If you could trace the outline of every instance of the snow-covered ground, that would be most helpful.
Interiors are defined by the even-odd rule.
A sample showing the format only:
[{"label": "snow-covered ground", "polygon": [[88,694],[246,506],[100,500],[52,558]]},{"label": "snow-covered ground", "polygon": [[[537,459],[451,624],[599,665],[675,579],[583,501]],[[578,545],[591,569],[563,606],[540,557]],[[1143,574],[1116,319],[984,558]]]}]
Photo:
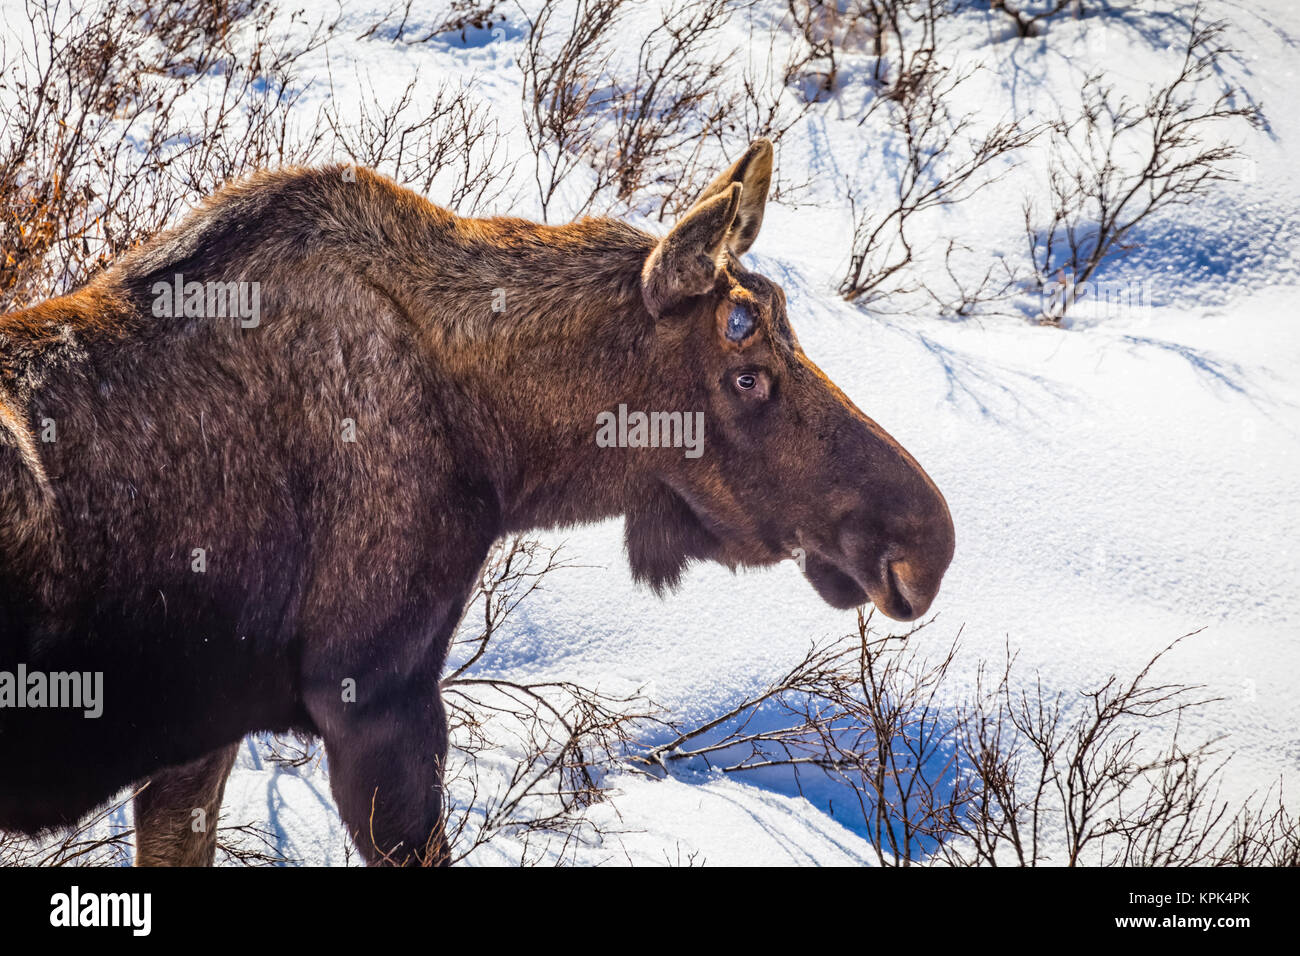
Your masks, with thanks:
[{"label": "snow-covered ground", "polygon": [[[1020,674],[1040,673],[1047,689],[1075,693],[1114,671],[1128,674],[1180,634],[1205,629],[1167,658],[1158,677],[1202,685],[1216,698],[1184,731],[1191,740],[1227,734],[1231,788],[1240,796],[1300,770],[1300,591],[1295,542],[1300,538],[1300,333],[1295,298],[1300,289],[1300,187],[1292,174],[1300,136],[1294,97],[1300,10],[1286,0],[1215,1],[1207,12],[1230,19],[1244,83],[1265,108],[1268,128],[1227,130],[1248,151],[1250,174],[1149,223],[1141,249],[1112,268],[1109,278],[1148,283],[1152,307],[1059,330],[1008,315],[953,322],[927,313],[891,315],[846,304],[834,291],[848,261],[851,228],[843,182],[891,188],[887,146],[859,122],[863,61],[846,60],[840,90],[786,135],[778,155],[782,176],[806,185],[793,205],[772,204],[748,265],[783,283],[802,346],[850,396],[918,458],[948,498],[958,534],[957,553],[934,608],[938,618],[916,638],[940,653],[963,631],[954,684],[969,687],[980,659],[999,659],[1007,643],[1020,654]],[[795,663],[811,640],[851,631],[854,616],[823,605],[792,564],[734,576],[721,567],[695,567],[676,594],[662,600],[633,586],[622,552],[621,523],[542,536],[582,567],[558,572],[522,606],[489,666],[502,673],[567,679],[623,691],[643,687],[679,719],[709,718]],[[619,775],[610,801],[590,811],[610,835],[568,857],[582,863],[839,864],[871,862],[875,856],[853,821],[782,787],[696,769],[662,781]],[[982,60],[988,68],[963,95],[985,115],[1021,114],[1075,97],[1083,74],[1098,69],[1136,90],[1176,70],[1175,29],[1156,43],[1132,29],[1140,16],[1182,6],[1133,3],[1130,16],[1058,20],[1042,39],[1015,41],[996,16],[972,17],[946,41],[955,61]],[[381,14],[374,0],[349,3],[335,39],[314,56],[305,76],[332,70],[334,105],[402,89],[417,72],[422,84],[469,80],[499,122],[511,160],[528,156],[519,120],[523,15],[511,6],[503,29],[470,40],[398,46],[379,37],[354,39]],[[255,823],[275,832],[282,854],[307,863],[342,864],[345,844],[322,764],[290,769],[266,762],[250,741],[228,787],[222,823]],[[1042,156],[1031,149],[1020,167],[939,221],[928,240],[957,236],[973,248],[972,263],[1023,254],[1021,198],[1043,188]],[[493,211],[539,214],[528,158]],[[743,56],[751,49],[747,20],[736,14],[720,35],[719,55]],[[512,863],[520,848],[507,840],[474,855],[474,863]],[[331,91],[320,83],[307,90],[303,110],[322,104]]]}]

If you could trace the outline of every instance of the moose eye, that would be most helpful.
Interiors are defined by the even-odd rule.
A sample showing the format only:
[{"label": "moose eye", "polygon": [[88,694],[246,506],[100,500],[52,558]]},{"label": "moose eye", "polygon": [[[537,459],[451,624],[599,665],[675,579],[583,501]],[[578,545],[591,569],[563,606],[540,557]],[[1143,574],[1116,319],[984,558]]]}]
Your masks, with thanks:
[{"label": "moose eye", "polygon": [[757,377],[752,373],[742,373],[735,378],[736,385],[739,389],[748,391],[754,389],[757,384]]}]

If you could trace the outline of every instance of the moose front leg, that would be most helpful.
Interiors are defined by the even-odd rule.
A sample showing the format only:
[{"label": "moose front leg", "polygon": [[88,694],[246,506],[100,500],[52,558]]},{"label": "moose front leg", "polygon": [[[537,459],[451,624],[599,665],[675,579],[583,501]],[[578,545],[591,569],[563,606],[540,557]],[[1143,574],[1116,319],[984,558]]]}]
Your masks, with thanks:
[{"label": "moose front leg", "polygon": [[190,763],[164,769],[152,774],[148,784],[134,796],[136,866],[211,866],[214,861],[218,819],[226,783],[240,746],[238,742],[214,751]]},{"label": "moose front leg", "polygon": [[325,638],[309,637],[304,641],[302,700],[327,753],[329,780],[343,823],[366,862],[371,865],[442,865],[448,862],[443,815],[443,770],[448,744],[447,722],[438,682],[451,633],[460,616],[461,604],[435,606],[414,602],[397,610],[381,626],[343,637],[336,632]]},{"label": "moose front leg", "polygon": [[[300,696],[314,731],[324,742],[331,788],[343,823],[359,852],[369,865],[446,865],[451,862],[444,817],[444,770],[448,747],[448,724],[440,687],[441,673],[454,633],[476,583],[482,558],[453,586],[444,580],[441,594],[430,593],[426,583],[452,559],[435,555],[383,575],[375,571],[355,583],[387,588],[394,578],[412,582],[403,598],[386,594],[364,604],[356,591],[330,587],[324,593],[338,603],[331,613],[319,613],[303,626]],[[495,534],[470,530],[456,538],[459,548],[476,536],[484,558]],[[355,612],[357,607],[387,606],[387,614],[378,620]]]},{"label": "moose front leg", "polygon": [[447,724],[435,678],[423,686],[393,687],[387,679],[369,692],[362,676],[355,700],[341,700],[333,690],[307,698],[310,712],[323,728],[322,736],[328,758],[330,782],[342,820],[368,865],[446,865],[449,861],[443,814],[443,770],[447,749]]}]

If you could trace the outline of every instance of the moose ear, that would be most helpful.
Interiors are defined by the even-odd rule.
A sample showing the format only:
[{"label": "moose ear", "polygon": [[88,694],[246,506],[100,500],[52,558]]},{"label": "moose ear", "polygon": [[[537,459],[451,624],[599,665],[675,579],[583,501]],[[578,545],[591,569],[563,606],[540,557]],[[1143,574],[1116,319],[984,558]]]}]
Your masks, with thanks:
[{"label": "moose ear", "polygon": [[758,235],[762,222],[773,170],[773,145],[768,139],[761,138],[752,142],[743,156],[711,183],[696,201],[696,208],[726,190],[735,182],[743,185],[742,201],[727,243],[730,251],[739,256],[750,248]]},{"label": "moose ear", "polygon": [[712,287],[727,252],[727,239],[742,204],[742,185],[733,183],[717,194],[696,204],[657,245],[647,258],[642,270],[642,294],[651,315],[658,317],[685,300],[708,292]]}]

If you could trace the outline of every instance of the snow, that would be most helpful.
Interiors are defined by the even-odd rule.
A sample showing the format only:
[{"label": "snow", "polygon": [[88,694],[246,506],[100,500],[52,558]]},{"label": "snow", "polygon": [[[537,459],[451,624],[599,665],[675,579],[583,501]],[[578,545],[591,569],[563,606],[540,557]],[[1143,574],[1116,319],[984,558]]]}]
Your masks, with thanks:
[{"label": "snow", "polygon": [[[1300,187],[1292,176],[1300,126],[1292,101],[1300,11],[1286,1],[1210,4],[1209,13],[1230,18],[1246,86],[1264,105],[1270,126],[1262,132],[1234,130],[1250,159],[1247,178],[1156,220],[1140,235],[1144,247],[1113,268],[1112,278],[1150,283],[1150,311],[1080,322],[1068,330],[1037,327],[1018,315],[965,320],[866,311],[840,300],[834,289],[847,263],[851,225],[842,193],[844,177],[888,192],[890,144],[858,124],[866,57],[846,60],[840,93],[789,133],[778,152],[783,177],[808,184],[795,205],[771,205],[748,264],[783,284],[801,345],[838,385],[922,462],[949,500],[959,542],[922,647],[940,655],[960,629],[963,643],[953,682],[969,688],[980,659],[1000,659],[1005,643],[1020,654],[1021,674],[1040,673],[1047,688],[1073,694],[1112,672],[1130,673],[1180,634],[1205,629],[1167,658],[1159,677],[1205,685],[1214,702],[1184,730],[1190,740],[1225,735],[1233,757],[1230,787],[1239,797],[1285,777],[1290,787],[1300,762],[1300,611],[1296,543],[1300,538],[1300,339],[1296,319]],[[721,567],[694,567],[678,592],[662,600],[633,585],[622,553],[621,522],[541,536],[582,567],[559,572],[520,608],[504,643],[485,664],[495,673],[572,680],[624,693],[641,688],[681,720],[709,719],[793,664],[813,640],[852,631],[853,615],[823,605],[792,564],[734,576]],[[560,854],[570,863],[653,864],[869,864],[875,856],[853,819],[778,783],[690,769],[662,782],[619,773],[611,799],[589,811],[607,837]],[[518,169],[494,211],[538,216],[528,148],[519,124],[523,19],[515,8],[499,33],[417,45],[354,39],[383,12],[381,3],[349,1],[337,37],[308,62],[319,80],[332,68],[334,105],[344,109],[369,91],[397,94],[417,71],[423,84],[468,82],[494,113]],[[1074,101],[1082,74],[1097,66],[1133,89],[1175,70],[1178,53],[1138,36],[1125,22],[1156,24],[1165,43],[1182,36],[1173,21],[1141,18],[1135,8],[1123,17],[1054,23],[1042,40],[1015,41],[996,19],[974,17],[950,39],[956,58],[990,67],[963,95],[990,118]],[[291,770],[266,762],[250,740],[228,787],[222,823],[253,823],[273,831],[283,855],[310,865],[348,861],[323,762]],[[934,224],[932,238],[958,236],[973,248],[973,268],[995,255],[1023,256],[1021,198],[1043,188],[1042,153],[1033,149],[1022,166]],[[477,852],[470,863],[509,864],[531,851],[508,839]],[[745,18],[738,13],[720,35],[720,54],[748,46]],[[304,96],[305,111],[324,103],[331,88],[319,81]],[[655,4],[643,4],[627,35],[648,31]]]}]

